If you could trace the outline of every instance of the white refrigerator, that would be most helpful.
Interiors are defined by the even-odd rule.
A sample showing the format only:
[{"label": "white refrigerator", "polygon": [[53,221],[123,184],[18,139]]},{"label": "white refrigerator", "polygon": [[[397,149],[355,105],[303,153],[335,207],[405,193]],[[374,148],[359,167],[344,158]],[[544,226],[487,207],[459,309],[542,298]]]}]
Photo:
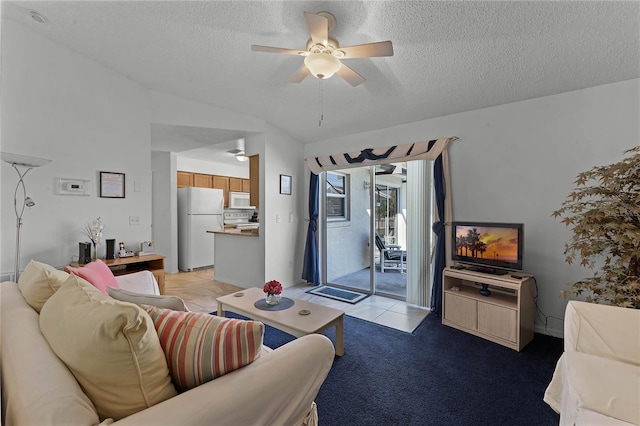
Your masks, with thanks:
[{"label": "white refrigerator", "polygon": [[212,266],[214,262],[214,234],[206,232],[223,230],[223,212],[224,206],[223,193],[222,189],[187,187],[177,189],[178,213],[178,268],[182,271],[191,271],[197,268]]}]

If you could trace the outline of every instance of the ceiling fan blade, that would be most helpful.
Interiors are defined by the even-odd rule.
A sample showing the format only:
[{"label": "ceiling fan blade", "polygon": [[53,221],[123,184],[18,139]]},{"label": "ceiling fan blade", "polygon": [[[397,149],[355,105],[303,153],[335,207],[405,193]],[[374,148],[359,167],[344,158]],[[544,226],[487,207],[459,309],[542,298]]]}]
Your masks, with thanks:
[{"label": "ceiling fan blade", "polygon": [[283,48],[267,46],[256,45],[252,45],[251,48],[252,51],[257,51],[273,53],[277,53],[293,55],[303,55],[307,52],[298,50],[292,49]]},{"label": "ceiling fan blade", "polygon": [[323,16],[314,13],[308,12],[304,12],[305,19],[308,27],[311,38],[314,44],[321,44],[326,47],[328,44],[328,25],[329,27],[328,19]]},{"label": "ceiling fan blade", "polygon": [[347,81],[347,82],[354,87],[357,86],[365,81],[365,78],[344,64],[343,63],[336,73],[338,75]]},{"label": "ceiling fan blade", "polygon": [[309,69],[303,64],[302,66],[296,73],[289,81],[291,83],[299,83],[303,81],[308,75],[311,75]]},{"label": "ceiling fan blade", "polygon": [[341,47],[337,50],[344,52],[344,57],[341,59],[359,58],[376,57],[393,56],[393,47],[391,41],[385,41],[379,42],[345,47]]}]

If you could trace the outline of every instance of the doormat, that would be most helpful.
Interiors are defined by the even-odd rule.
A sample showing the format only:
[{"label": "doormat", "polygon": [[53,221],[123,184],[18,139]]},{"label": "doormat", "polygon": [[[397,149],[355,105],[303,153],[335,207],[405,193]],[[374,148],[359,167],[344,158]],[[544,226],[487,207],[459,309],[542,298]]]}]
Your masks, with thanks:
[{"label": "doormat", "polygon": [[306,293],[312,294],[329,298],[353,304],[355,304],[363,300],[369,296],[368,294],[364,294],[348,290],[340,289],[335,288],[326,286],[321,286],[310,290],[309,289]]}]

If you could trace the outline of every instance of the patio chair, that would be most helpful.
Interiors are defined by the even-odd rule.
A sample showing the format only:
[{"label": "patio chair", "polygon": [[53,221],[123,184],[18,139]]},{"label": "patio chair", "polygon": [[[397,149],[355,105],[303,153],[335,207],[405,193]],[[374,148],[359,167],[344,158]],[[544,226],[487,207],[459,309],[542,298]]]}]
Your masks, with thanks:
[{"label": "patio chair", "polygon": [[376,232],[375,239],[376,245],[380,252],[380,268],[382,273],[384,273],[386,269],[398,270],[403,274],[406,270],[406,251],[401,250],[401,246],[393,244],[385,245],[381,237]]}]

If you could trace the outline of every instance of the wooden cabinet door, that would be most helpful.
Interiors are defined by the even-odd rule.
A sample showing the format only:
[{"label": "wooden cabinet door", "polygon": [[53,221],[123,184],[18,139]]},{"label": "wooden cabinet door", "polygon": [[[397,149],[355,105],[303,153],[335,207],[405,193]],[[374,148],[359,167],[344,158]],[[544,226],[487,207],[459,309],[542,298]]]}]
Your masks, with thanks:
[{"label": "wooden cabinet door", "polygon": [[242,192],[242,179],[240,178],[230,177],[229,180],[229,191],[232,192]]},{"label": "wooden cabinet door", "polygon": [[219,176],[213,175],[212,186],[213,188],[222,189],[223,191],[224,207],[227,208],[229,204],[228,202],[229,182],[229,177],[223,176]]},{"label": "wooden cabinet door", "polygon": [[177,186],[178,188],[185,187],[189,187],[193,186],[193,173],[185,172],[181,171],[177,171]]},{"label": "wooden cabinet door", "polygon": [[250,205],[259,208],[259,155],[254,155],[249,157],[250,165]]},{"label": "wooden cabinet door", "polygon": [[516,310],[486,303],[478,303],[478,331],[493,336],[510,341],[515,343],[517,335],[517,319]]},{"label": "wooden cabinet door", "polygon": [[194,185],[192,185],[196,187],[211,188],[212,186],[212,175],[194,173]]},{"label": "wooden cabinet door", "polygon": [[250,180],[248,179],[242,179],[242,192],[250,192],[251,189],[250,184]]},{"label": "wooden cabinet door", "polygon": [[444,318],[450,321],[468,329],[475,330],[477,329],[477,303],[475,300],[465,297],[459,296],[446,292],[444,295],[445,299],[444,308]]}]

